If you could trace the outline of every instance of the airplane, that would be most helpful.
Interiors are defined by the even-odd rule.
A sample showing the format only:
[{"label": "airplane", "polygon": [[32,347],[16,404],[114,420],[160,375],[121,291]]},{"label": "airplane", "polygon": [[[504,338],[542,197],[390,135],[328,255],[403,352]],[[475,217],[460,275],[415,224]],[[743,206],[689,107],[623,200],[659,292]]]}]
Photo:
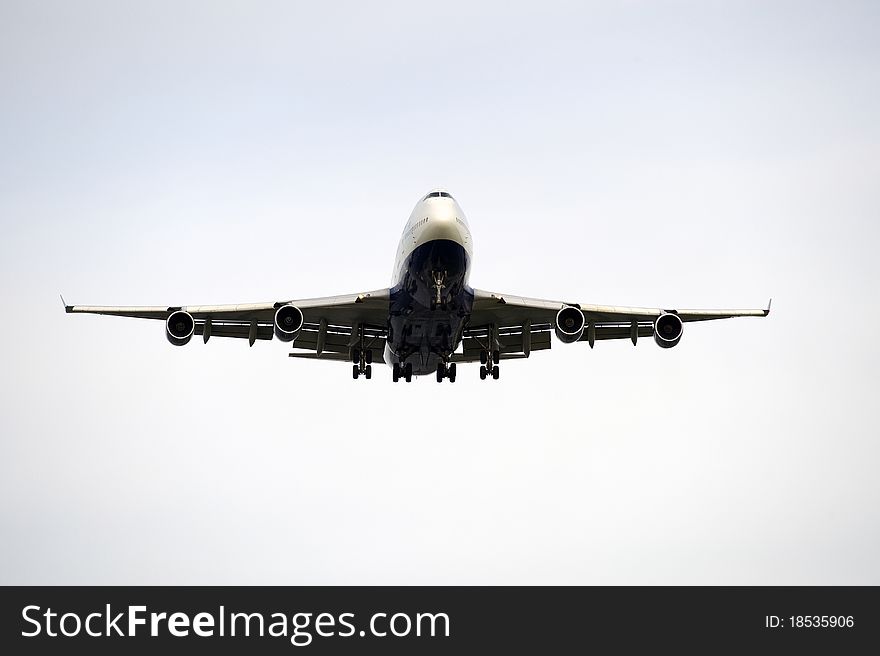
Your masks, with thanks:
[{"label": "airplane", "polygon": [[353,378],[371,378],[374,360],[391,366],[393,382],[434,374],[438,382],[456,380],[458,364],[480,362],[479,379],[499,379],[499,363],[503,360],[529,358],[532,352],[551,348],[551,333],[563,344],[587,342],[592,349],[597,340],[630,339],[635,346],[639,338],[650,337],[664,350],[679,344],[685,322],[769,315],[770,303],[766,309],[692,310],[611,306],[529,298],[472,288],[468,283],[473,254],[473,241],[468,222],[459,204],[446,189],[434,189],[422,197],[416,204],[404,228],[397,250],[389,288],[330,297],[230,305],[162,306],[101,306],[65,305],[66,312],[163,320],[168,341],[175,346],[186,345],[194,335],[201,335],[206,344],[211,336],[247,339],[251,347],[258,340],[278,339],[292,344],[291,358],[351,362]]}]

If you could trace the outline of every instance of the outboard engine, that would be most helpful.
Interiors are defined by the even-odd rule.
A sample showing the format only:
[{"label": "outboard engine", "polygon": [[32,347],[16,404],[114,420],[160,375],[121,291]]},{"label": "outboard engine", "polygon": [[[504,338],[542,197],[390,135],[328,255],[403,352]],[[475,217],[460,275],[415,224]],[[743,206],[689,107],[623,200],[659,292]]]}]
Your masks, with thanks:
[{"label": "outboard engine", "polygon": [[195,327],[195,321],[191,314],[182,310],[178,310],[171,313],[166,320],[166,336],[169,342],[176,346],[181,346],[187,344],[193,336]]},{"label": "outboard engine", "polygon": [[274,319],[274,332],[276,337],[283,342],[289,342],[294,340],[303,326],[304,320],[303,314],[298,307],[291,305],[283,305],[277,309]]},{"label": "outboard engine", "polygon": [[670,313],[663,313],[655,320],[654,327],[654,339],[658,346],[662,348],[671,348],[677,345],[681,338],[683,331],[683,323],[678,315]]},{"label": "outboard engine", "polygon": [[585,319],[583,314],[578,307],[568,306],[561,309],[557,314],[554,328],[556,336],[560,341],[567,344],[577,342],[581,337],[583,333],[585,325]]}]

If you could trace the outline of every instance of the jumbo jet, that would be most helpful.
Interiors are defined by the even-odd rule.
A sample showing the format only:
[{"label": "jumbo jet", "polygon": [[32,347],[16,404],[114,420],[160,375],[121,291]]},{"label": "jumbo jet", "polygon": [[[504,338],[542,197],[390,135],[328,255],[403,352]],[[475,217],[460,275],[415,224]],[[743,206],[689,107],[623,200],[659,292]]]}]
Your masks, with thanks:
[{"label": "jumbo jet", "polygon": [[630,339],[635,346],[639,338],[652,337],[658,346],[666,349],[676,346],[682,338],[684,322],[769,315],[770,305],[765,309],[691,310],[610,306],[528,298],[472,288],[468,282],[473,253],[473,239],[464,212],[450,193],[437,188],[420,199],[412,212],[397,247],[390,288],[331,297],[231,305],[162,306],[101,306],[65,305],[65,311],[162,320],[169,343],[182,347],[198,334],[206,344],[211,337],[246,338],[250,344],[275,337],[292,345],[291,357],[352,363],[352,378],[372,378],[372,362],[383,362],[392,368],[392,380],[411,382],[413,376],[436,374],[436,380],[455,382],[459,363],[480,363],[480,379],[498,379],[501,360],[529,358],[533,351],[551,349],[551,333],[563,344],[587,342],[591,349],[598,340]]}]

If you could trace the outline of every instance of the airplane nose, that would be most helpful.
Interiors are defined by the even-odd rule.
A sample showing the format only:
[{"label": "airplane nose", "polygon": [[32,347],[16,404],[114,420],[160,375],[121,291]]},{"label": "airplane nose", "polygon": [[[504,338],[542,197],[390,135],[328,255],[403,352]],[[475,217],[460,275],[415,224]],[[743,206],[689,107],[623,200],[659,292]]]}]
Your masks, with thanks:
[{"label": "airplane nose", "polygon": [[424,241],[441,240],[449,240],[465,246],[467,237],[462,224],[457,218],[453,212],[443,212],[430,215],[423,235]]}]

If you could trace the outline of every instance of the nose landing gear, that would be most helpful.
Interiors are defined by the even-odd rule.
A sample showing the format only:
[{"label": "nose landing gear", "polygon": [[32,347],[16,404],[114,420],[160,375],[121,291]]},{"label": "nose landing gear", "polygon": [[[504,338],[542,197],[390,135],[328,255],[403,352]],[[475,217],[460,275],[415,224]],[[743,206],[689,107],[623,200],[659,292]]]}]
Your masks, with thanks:
[{"label": "nose landing gear", "polygon": [[431,271],[432,283],[432,288],[434,292],[434,296],[431,302],[431,309],[434,310],[438,308],[442,310],[447,310],[447,305],[443,296],[443,289],[445,289],[445,283],[447,275],[447,271]]}]

